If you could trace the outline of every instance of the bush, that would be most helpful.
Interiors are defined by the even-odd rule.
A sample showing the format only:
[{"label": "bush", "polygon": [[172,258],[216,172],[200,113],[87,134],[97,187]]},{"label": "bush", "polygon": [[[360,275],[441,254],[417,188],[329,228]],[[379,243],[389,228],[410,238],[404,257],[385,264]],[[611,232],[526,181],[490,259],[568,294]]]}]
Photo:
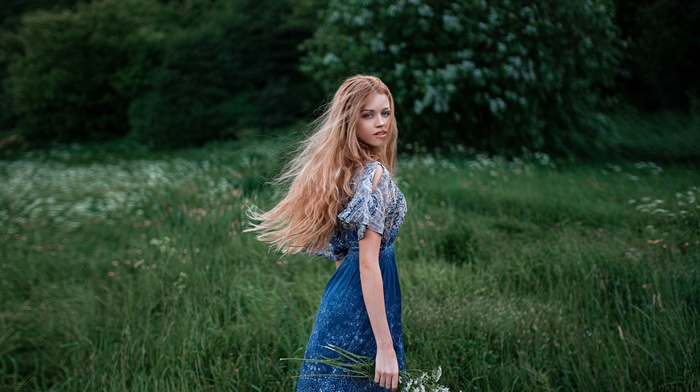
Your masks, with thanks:
[{"label": "bush", "polygon": [[153,60],[156,42],[163,39],[169,17],[164,8],[157,0],[106,0],[99,2],[81,5],[74,11],[53,12],[41,11],[27,15],[14,37],[21,49],[10,61],[7,85],[12,95],[12,105],[18,117],[18,125],[30,139],[45,141],[102,140],[123,135],[128,132],[127,110],[130,100],[143,82],[143,76]]},{"label": "bush", "polygon": [[[5,53],[14,52],[10,59],[8,86],[13,98],[7,101],[17,115],[18,127],[33,141],[94,141],[123,136],[132,131],[136,139],[158,147],[177,147],[201,144],[209,140],[232,137],[243,127],[274,127],[291,122],[298,117],[310,86],[308,80],[297,68],[300,52],[298,44],[311,35],[311,14],[307,10],[322,0],[311,0],[293,6],[291,1],[268,3],[249,0],[240,0],[223,4],[208,0],[162,2],[157,0],[103,0],[77,6],[75,11],[50,12],[41,11],[26,15],[16,33],[0,42]],[[14,119],[3,114],[2,121],[9,124]]]},{"label": "bush", "polygon": [[250,0],[242,0],[228,5],[212,15],[206,24],[197,29],[186,30],[166,43],[163,64],[151,76],[149,89],[131,104],[130,121],[136,138],[158,147],[170,148],[202,144],[210,140],[235,137],[239,130],[247,127],[264,128],[275,127],[292,122],[300,114],[308,81],[297,69],[300,53],[297,45],[312,34],[309,25],[294,24],[284,18],[292,10],[291,1],[268,3]]},{"label": "bush", "polygon": [[129,119],[135,137],[156,147],[167,148],[200,144],[222,134],[222,128],[233,123],[233,113],[220,112],[221,104],[231,98],[226,74],[234,67],[233,61],[222,37],[205,30],[194,34],[185,33],[167,43],[163,64],[149,75],[148,86],[144,93],[132,102],[129,112]]},{"label": "bush", "polygon": [[[3,5],[0,9],[0,81],[4,81],[7,77],[8,58],[7,55],[14,50],[11,49],[16,43],[12,36],[12,32],[21,22],[21,18],[22,14],[39,9],[52,9],[67,8],[75,5],[78,0],[4,0]],[[0,130],[10,130],[16,128],[16,116],[13,111],[11,106],[11,94],[5,89],[0,89]]]},{"label": "bush", "polygon": [[334,89],[340,79],[358,72],[375,74],[383,78],[393,91],[397,102],[397,114],[401,122],[402,140],[435,146],[457,143],[493,151],[519,152],[523,147],[555,153],[585,155],[603,147],[608,121],[601,113],[605,101],[602,92],[613,83],[615,66],[618,62],[617,32],[612,22],[613,8],[609,0],[545,1],[541,2],[464,0],[443,1],[399,0],[381,0],[371,4],[363,0],[335,0],[330,2],[323,23],[305,46],[309,50],[304,62],[304,69],[328,90]]},{"label": "bush", "polygon": [[478,245],[474,239],[474,234],[468,226],[463,224],[459,224],[451,229],[442,231],[437,237],[436,242],[436,252],[447,261],[460,265],[470,264],[476,262]]},{"label": "bush", "polygon": [[692,102],[700,96],[700,75],[697,71],[697,61],[693,61],[700,49],[700,6],[699,2],[679,0],[615,0],[619,12],[616,18],[622,32],[629,45],[623,64],[621,90],[627,94],[631,101],[647,110],[657,110],[661,109],[682,111],[686,113],[692,109]]}]

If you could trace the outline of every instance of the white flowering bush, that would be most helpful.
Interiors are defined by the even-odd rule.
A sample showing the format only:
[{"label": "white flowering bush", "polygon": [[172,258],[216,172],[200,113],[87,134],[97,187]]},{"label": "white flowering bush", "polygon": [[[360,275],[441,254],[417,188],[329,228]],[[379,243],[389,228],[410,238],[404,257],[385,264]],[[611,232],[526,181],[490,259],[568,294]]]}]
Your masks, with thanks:
[{"label": "white flowering bush", "polygon": [[460,143],[481,148],[518,151],[523,146],[535,151],[591,153],[608,123],[600,111],[602,104],[601,89],[612,82],[619,57],[617,32],[612,20],[613,6],[610,0],[543,1],[537,2],[502,0],[491,1],[477,0],[428,1],[421,0],[331,0],[322,24],[304,47],[309,51],[304,62],[305,71],[331,92],[339,79],[358,72],[378,74],[389,85],[397,101],[397,115],[401,121],[403,137],[431,147]]}]

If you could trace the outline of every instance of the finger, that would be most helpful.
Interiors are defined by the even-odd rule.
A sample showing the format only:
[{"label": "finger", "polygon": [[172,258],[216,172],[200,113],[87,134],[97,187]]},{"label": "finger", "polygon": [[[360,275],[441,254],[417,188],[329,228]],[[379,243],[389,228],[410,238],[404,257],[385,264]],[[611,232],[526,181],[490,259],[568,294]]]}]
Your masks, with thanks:
[{"label": "finger", "polygon": [[394,376],[392,380],[391,389],[394,391],[398,390],[399,378],[398,376]]},{"label": "finger", "polygon": [[377,383],[380,387],[385,389],[389,389],[389,385],[390,383],[387,378],[386,376],[382,375]]},{"label": "finger", "polygon": [[375,372],[374,382],[375,384],[379,384],[381,379],[379,372]]},{"label": "finger", "polygon": [[391,376],[387,375],[386,374],[383,380],[382,387],[388,390],[391,389],[392,382],[391,380]]}]

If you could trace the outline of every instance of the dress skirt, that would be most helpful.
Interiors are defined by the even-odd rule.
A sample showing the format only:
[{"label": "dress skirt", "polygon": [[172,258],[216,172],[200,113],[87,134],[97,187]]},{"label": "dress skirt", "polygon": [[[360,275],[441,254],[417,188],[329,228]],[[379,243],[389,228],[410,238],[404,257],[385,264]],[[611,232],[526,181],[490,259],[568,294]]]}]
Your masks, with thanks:
[{"label": "dress skirt", "polygon": [[[351,249],[326,286],[321,301],[320,306],[304,357],[308,359],[337,358],[338,354],[322,346],[334,345],[353,353],[375,359],[376,355],[376,343],[363,297],[359,269],[359,249]],[[383,283],[385,305],[389,327],[400,370],[405,370],[401,317],[401,295],[393,244],[380,248],[379,262]],[[387,391],[369,380],[349,377],[346,372],[328,365],[304,361],[297,384],[297,392],[358,391]]]}]

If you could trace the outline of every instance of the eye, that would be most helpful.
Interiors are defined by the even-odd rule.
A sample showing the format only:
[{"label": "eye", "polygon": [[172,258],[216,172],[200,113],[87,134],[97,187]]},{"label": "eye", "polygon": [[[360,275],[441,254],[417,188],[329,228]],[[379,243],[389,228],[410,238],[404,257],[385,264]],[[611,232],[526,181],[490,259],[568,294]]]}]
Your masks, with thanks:
[{"label": "eye", "polygon": [[373,116],[373,114],[368,112],[364,113],[362,115],[363,118],[372,118]]},{"label": "eye", "polygon": [[384,117],[388,117],[390,116],[390,112],[388,111],[384,111],[383,113],[382,111],[382,116]]}]

